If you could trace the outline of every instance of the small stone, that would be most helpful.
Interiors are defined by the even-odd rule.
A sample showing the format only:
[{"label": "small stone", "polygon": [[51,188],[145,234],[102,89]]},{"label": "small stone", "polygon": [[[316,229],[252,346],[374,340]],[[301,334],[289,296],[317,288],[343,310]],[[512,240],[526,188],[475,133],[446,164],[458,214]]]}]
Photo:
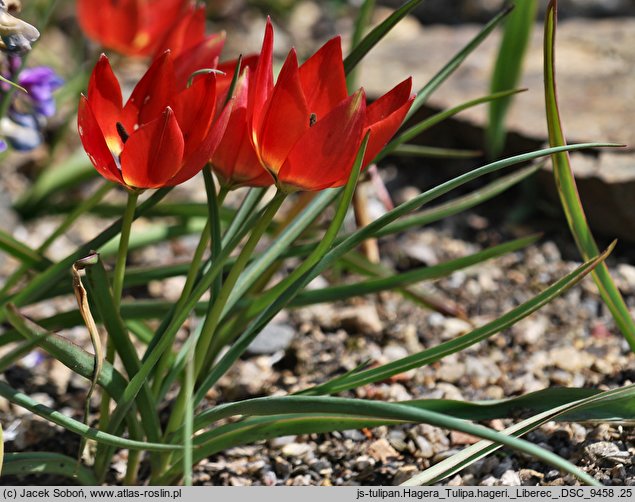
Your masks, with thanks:
[{"label": "small stone", "polygon": [[252,342],[247,349],[247,353],[253,355],[273,354],[280,351],[283,351],[289,347],[295,333],[294,329],[285,324],[272,323],[266,326],[256,338]]},{"label": "small stone", "polygon": [[445,340],[453,339],[472,330],[472,326],[466,321],[456,318],[448,318],[444,320],[443,326],[443,330],[440,336]]},{"label": "small stone", "polygon": [[432,458],[435,452],[431,444],[427,439],[422,436],[415,436],[415,442],[417,446],[418,450],[417,455],[423,458]]},{"label": "small stone", "polygon": [[631,463],[631,456],[630,452],[621,450],[615,443],[604,441],[600,441],[586,446],[584,450],[591,460],[597,462],[602,461],[606,461],[610,463],[617,464]]},{"label": "small stone", "polygon": [[465,364],[456,362],[444,361],[441,366],[436,372],[437,378],[446,382],[455,383],[462,378],[465,374]]},{"label": "small stone", "polygon": [[268,486],[274,486],[277,484],[278,480],[276,475],[275,472],[271,471],[266,471],[262,474],[261,479],[263,485]]},{"label": "small stone", "polygon": [[518,472],[511,470],[506,470],[501,477],[500,484],[503,486],[521,486],[521,481]]},{"label": "small stone", "polygon": [[471,445],[477,443],[481,439],[475,436],[458,431],[451,431],[450,436],[450,441],[452,445]]},{"label": "small stone", "polygon": [[461,475],[457,474],[448,481],[448,486],[463,486],[464,484]]},{"label": "small stone", "polygon": [[384,463],[386,463],[390,460],[399,458],[399,454],[390,444],[386,439],[382,438],[374,442],[369,446],[368,451],[369,455],[377,461]]},{"label": "small stone", "polygon": [[393,485],[397,486],[408,480],[417,474],[418,470],[415,466],[411,465],[404,465],[406,466],[399,467],[393,479]]},{"label": "small stone", "polygon": [[356,458],[354,462],[354,466],[356,470],[360,473],[373,468],[375,464],[375,459],[370,457],[366,455],[363,455]]},{"label": "small stone", "polygon": [[550,358],[553,365],[566,371],[573,372],[588,368],[593,364],[594,358],[588,353],[584,351],[578,350],[573,347],[566,346],[557,348],[550,350]]},{"label": "small stone", "polygon": [[305,460],[313,456],[312,446],[308,444],[304,443],[290,443],[282,447],[281,452],[285,457],[292,458],[299,458]]},{"label": "small stone", "polygon": [[531,485],[532,486],[538,485],[540,481],[544,478],[543,474],[537,471],[530,469],[521,469],[519,472],[519,477],[522,485],[527,486]]},{"label": "small stone", "polygon": [[383,330],[383,324],[379,317],[375,306],[370,304],[365,304],[344,308],[337,311],[337,317],[342,327],[348,331],[363,334],[380,334]]}]

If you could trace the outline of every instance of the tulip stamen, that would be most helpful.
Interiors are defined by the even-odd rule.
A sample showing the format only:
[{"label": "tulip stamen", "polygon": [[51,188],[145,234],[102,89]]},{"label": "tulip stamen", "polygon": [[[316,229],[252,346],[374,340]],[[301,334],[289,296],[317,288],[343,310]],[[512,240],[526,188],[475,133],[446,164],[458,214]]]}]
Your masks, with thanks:
[{"label": "tulip stamen", "polygon": [[317,114],[315,113],[311,113],[309,119],[309,126],[312,127],[317,121]]},{"label": "tulip stamen", "polygon": [[129,138],[129,135],[121,122],[117,122],[116,124],[116,128],[119,135],[124,145]]}]

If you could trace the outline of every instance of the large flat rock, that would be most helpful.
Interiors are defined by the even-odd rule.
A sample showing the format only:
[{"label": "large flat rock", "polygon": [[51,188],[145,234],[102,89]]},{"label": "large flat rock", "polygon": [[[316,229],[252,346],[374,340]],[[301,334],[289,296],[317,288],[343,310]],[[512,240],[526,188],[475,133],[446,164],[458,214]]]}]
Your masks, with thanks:
[{"label": "large flat rock", "polygon": [[[635,116],[635,19],[616,19],[596,20],[572,19],[559,22],[556,45],[557,79],[560,109],[568,142],[608,141],[628,145],[624,149],[599,151],[596,156],[576,154],[571,157],[584,206],[595,231],[635,241],[633,200],[635,193],[635,128],[632,121]],[[420,88],[456,53],[478,33],[480,26],[422,26],[414,20],[407,21],[372,50],[363,63],[360,78],[370,96],[378,96],[407,75],[413,75],[416,90]],[[512,105],[508,119],[509,130],[539,145],[547,139],[543,86],[542,24],[536,24],[525,64],[521,86],[529,90],[517,96]],[[431,97],[428,104],[435,108],[448,108],[474,98],[488,94],[489,79],[500,40],[500,33],[493,33]],[[480,106],[461,113],[458,118],[482,129],[487,120],[487,106]],[[553,181],[551,176],[542,176],[546,192],[553,194]]]},{"label": "large flat rock", "polygon": [[[559,22],[556,58],[560,107],[569,141],[603,140],[635,145],[635,128],[631,126],[635,109],[635,19],[601,20],[592,21],[578,19]],[[421,26],[413,20],[409,20],[390,34],[368,54],[362,65],[361,78],[369,94],[373,96],[385,92],[390,85],[411,74],[415,81],[415,88],[420,88],[456,53],[478,33],[480,26]],[[527,87],[528,91],[518,96],[510,109],[508,124],[510,129],[528,137],[545,138],[547,131],[544,112],[542,43],[543,37],[542,25],[536,24],[526,60],[524,74],[520,87]],[[431,97],[429,104],[444,108],[456,105],[464,101],[488,94],[489,79],[500,40],[499,33],[493,33]],[[485,124],[487,110],[484,105],[462,113],[462,117],[480,124]]]}]

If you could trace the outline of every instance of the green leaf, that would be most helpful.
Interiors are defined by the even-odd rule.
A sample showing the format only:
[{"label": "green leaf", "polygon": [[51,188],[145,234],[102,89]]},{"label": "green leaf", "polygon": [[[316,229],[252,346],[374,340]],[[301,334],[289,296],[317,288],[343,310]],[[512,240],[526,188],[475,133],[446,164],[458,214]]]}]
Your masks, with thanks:
[{"label": "green leaf", "polygon": [[[384,227],[394,223],[400,218],[418,209],[422,206],[463,185],[480,177],[519,163],[528,162],[555,152],[587,148],[589,144],[577,144],[536,151],[511,157],[491,163],[452,179],[437,186],[419,195],[388,212],[366,226],[349,235],[346,239],[340,242],[324,256],[314,268],[305,274],[304,283],[297,282],[293,287],[293,292],[289,289],[285,292],[288,283],[286,279],[252,301],[246,313],[247,318],[251,318],[261,312],[269,312],[260,316],[258,323],[262,328],[266,323],[265,319],[268,315],[271,319],[275,313],[284,307],[283,297],[288,301],[302,288],[315,277],[365,240],[379,235]],[[606,146],[615,146],[611,144],[602,144]]]},{"label": "green leaf", "polygon": [[0,81],[5,83],[13,87],[14,88],[23,92],[28,95],[28,91],[25,88],[1,75],[0,76]]},{"label": "green leaf", "polygon": [[[0,301],[0,305],[4,305],[9,300],[16,305],[20,306],[36,301],[41,298],[60,281],[66,276],[73,263],[87,255],[92,250],[100,247],[119,233],[123,224],[120,218],[112,224],[95,238],[81,246],[75,251],[59,262],[51,266],[33,278],[25,288],[11,298],[4,298]],[[171,186],[157,191],[143,203],[136,208],[135,219],[143,215],[148,210],[155,205],[171,191]],[[0,322],[4,321],[4,313],[0,310]]]},{"label": "green leaf", "polygon": [[[486,427],[429,410],[413,407],[403,403],[390,403],[358,399],[333,397],[315,397],[286,396],[278,397],[255,398],[235,403],[216,406],[207,416],[218,419],[238,415],[247,415],[308,414],[322,413],[395,420],[428,424],[460,431],[490,440],[521,451],[537,458],[544,462],[574,475],[588,484],[596,486],[601,484],[593,478],[562,458],[537,446],[515,437],[502,434]],[[218,433],[214,429],[210,435],[201,434],[193,439],[196,444],[202,444],[210,437]]]},{"label": "green leaf", "polygon": [[419,91],[406,117],[405,123],[420,109],[430,96],[462,63],[480,44],[511,11],[511,7],[507,7],[501,12],[489,21],[473,39],[463,48]]},{"label": "green leaf", "polygon": [[69,417],[34,400],[27,395],[11,387],[4,382],[0,381],[0,395],[11,402],[22,407],[43,418],[83,437],[87,439],[91,439],[105,444],[123,448],[135,449],[153,451],[173,451],[180,450],[181,446],[146,442],[132,440],[120,437],[97,430]]},{"label": "green leaf", "polygon": [[518,90],[507,90],[493,93],[489,95],[465,102],[459,105],[440,112],[430,117],[423,120],[400,134],[387,145],[378,156],[376,160],[381,160],[386,156],[399,150],[399,146],[415,138],[423,132],[445,120],[465,110],[481,104],[494,102],[525,91],[522,89]]},{"label": "green leaf", "polygon": [[5,462],[1,472],[2,477],[11,475],[22,476],[36,474],[42,474],[63,476],[73,480],[85,486],[97,486],[99,485],[92,471],[83,465],[78,464],[77,460],[62,454],[39,452],[30,452],[26,453],[7,453],[5,456]]},{"label": "green leaf", "polygon": [[537,241],[540,235],[515,240],[501,245],[495,246],[471,255],[446,262],[435,266],[423,267],[387,277],[383,277],[374,279],[302,292],[290,303],[290,307],[297,307],[319,303],[331,302],[349,298],[407,286],[419,282],[444,277],[456,271],[496,257],[504,255],[521,249]]},{"label": "green leaf", "polygon": [[36,251],[24,244],[20,242],[5,231],[0,228],[0,250],[17,259],[23,264],[41,271],[50,264],[50,261],[44,258]]},{"label": "green leaf", "polygon": [[414,227],[424,226],[474,207],[493,198],[537,172],[543,164],[539,163],[519,170],[513,173],[500,177],[484,186],[464,195],[455,198],[447,202],[398,220],[389,224],[374,234],[376,238],[405,231]]},{"label": "green leaf", "polygon": [[[579,250],[585,260],[598,254],[598,248],[587,222],[578,192],[569,157],[564,151],[552,154],[553,169],[556,185],[566,218]],[[557,1],[551,0],[547,9],[545,20],[544,55],[545,95],[550,146],[561,146],[566,144],[558,107],[555,76],[555,46]],[[593,273],[593,277],[603,299],[610,311],[618,327],[626,339],[632,351],[635,351],[635,325],[628,309],[605,264],[601,264]]]},{"label": "green leaf", "polygon": [[[514,0],[514,9],[504,24],[504,31],[500,44],[496,61],[490,83],[490,91],[495,92],[517,86],[520,79],[526,52],[531,36],[536,16],[538,2],[534,0]],[[487,149],[491,158],[496,158],[502,152],[506,138],[505,119],[512,97],[511,96],[491,102],[489,106],[489,117],[486,138]]]},{"label": "green leaf", "polygon": [[483,153],[478,150],[466,150],[445,148],[441,148],[411,144],[404,144],[396,147],[391,153],[395,155],[404,156],[410,156],[430,158],[438,158],[459,159],[479,157]]},{"label": "green leaf", "polygon": [[344,59],[344,68],[347,75],[351,72],[363,58],[386,34],[418,5],[424,0],[409,0],[403,4],[400,8],[396,10],[385,20],[376,27],[358,43],[349,55]]},{"label": "green leaf", "polygon": [[[34,343],[46,351],[63,364],[78,374],[89,380],[94,376],[94,356],[75,344],[54,333],[49,332],[24,317],[11,304],[5,307],[8,320],[21,336]],[[98,384],[107,391],[116,400],[121,393],[121,389],[126,388],[127,382],[123,376],[107,362],[105,362],[98,377]],[[80,312],[75,311],[78,318],[81,322]]]},{"label": "green leaf", "polygon": [[[504,434],[520,436],[538,427],[551,420],[566,421],[607,420],[628,420],[632,422],[635,415],[635,385],[630,385],[626,387],[604,392],[594,391],[590,389],[549,389],[524,396],[542,400],[543,407],[548,402],[551,408],[502,431]],[[436,483],[450,476],[501,447],[488,441],[481,441],[442,461],[405,482],[404,486],[412,486]],[[559,402],[551,401],[551,391],[557,391],[563,397],[568,396],[570,401],[559,406]],[[539,403],[529,403],[533,412],[540,408]],[[584,391],[590,392],[591,396],[583,397]]]},{"label": "green leaf", "polygon": [[[118,310],[115,306],[107,275],[102,262],[97,255],[97,262],[86,269],[91,298],[96,306],[101,320],[108,333],[110,342],[114,345],[116,352],[119,356],[129,377],[132,378],[140,369],[141,363]],[[154,399],[147,383],[142,388],[137,403],[145,433],[151,442],[159,442],[162,435],[161,427]],[[119,395],[123,394],[125,387],[119,389]]]},{"label": "green leaf", "polygon": [[[303,285],[305,275],[309,273],[314,264],[319,262],[335,240],[342,226],[353,196],[362,165],[363,159],[371,132],[367,132],[358,152],[346,185],[342,191],[342,195],[335,214],[322,240],[314,250],[292,274],[283,280],[281,284],[286,284],[290,283],[289,290],[297,291],[296,285]],[[211,369],[200,386],[194,398],[195,405],[201,402],[207,392],[216,382],[244,352],[263,326],[271,319],[263,316],[262,321],[253,323],[257,327],[246,330]],[[285,296],[278,299],[278,301],[287,301]],[[279,310],[276,302],[275,311]]]},{"label": "green leaf", "polygon": [[600,256],[587,262],[533,298],[508,312],[497,319],[466,334],[423,351],[375,368],[369,369],[349,376],[336,378],[323,384],[304,390],[301,394],[331,394],[359,387],[366,384],[382,380],[403,372],[437,361],[448,355],[458,352],[495,334],[513,325],[537,310],[565,291],[580,280],[607,257],[613,248],[614,244]]},{"label": "green leaf", "polygon": [[46,201],[54,194],[99,175],[90,162],[82,148],[78,148],[70,157],[65,157],[63,161],[47,167],[32,186],[18,201],[15,207],[25,219],[31,217],[42,210]]}]

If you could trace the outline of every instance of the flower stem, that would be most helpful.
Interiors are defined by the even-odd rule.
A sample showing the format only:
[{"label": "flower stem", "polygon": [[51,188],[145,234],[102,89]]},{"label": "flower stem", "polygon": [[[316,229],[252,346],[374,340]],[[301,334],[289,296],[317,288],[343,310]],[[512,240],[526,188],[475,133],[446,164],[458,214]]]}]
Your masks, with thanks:
[{"label": "flower stem", "polygon": [[[194,367],[195,379],[199,377],[207,357],[207,353],[220,319],[221,314],[233,288],[252,255],[255,248],[276,214],[286,197],[285,193],[279,191],[270,202],[263,215],[254,228],[229,273],[217,297],[211,299],[208,313],[205,319],[195,354]],[[165,432],[166,436],[177,429],[182,423],[188,401],[183,391],[177,399]]]},{"label": "flower stem", "polygon": [[140,192],[136,191],[129,191],[127,203],[123,217],[123,220],[113,280],[113,298],[116,310],[119,310],[123,287],[128,249],[131,227],[136,207],[136,203]]},{"label": "flower stem", "polygon": [[[209,213],[208,220],[201,234],[196,250],[195,250],[181,294],[174,308],[173,312],[177,312],[182,309],[194,287],[195,283],[200,271],[202,261],[210,239],[210,234],[212,237],[211,249],[212,253],[212,261],[216,258],[215,250],[220,251],[221,247],[220,224],[220,213],[219,208],[222,204],[228,192],[225,188],[221,188],[217,196],[216,194],[213,177],[211,183],[212,190],[208,187],[207,174],[210,170],[206,168],[203,171],[205,175],[208,200],[208,209]],[[171,351],[166,351],[159,362],[154,373],[153,390],[155,396],[158,395],[162,386],[164,375],[168,369],[172,353]]]},{"label": "flower stem", "polygon": [[[127,203],[122,220],[122,224],[117,258],[114,271],[113,284],[113,302],[116,311],[119,311],[123,286],[131,226],[133,221],[138,197],[141,192],[135,191],[129,191]],[[109,423],[110,407],[110,397],[108,393],[104,391],[102,395],[100,410],[99,430],[103,431],[107,429]],[[106,360],[113,365],[115,357],[115,347],[113,341],[109,339],[107,341]],[[98,448],[96,459],[100,466],[105,467],[105,463],[110,459],[104,458],[109,450],[108,448]],[[126,475],[127,480],[130,476],[136,477],[135,470],[136,472],[137,462],[133,461],[128,463],[128,471]]]}]

